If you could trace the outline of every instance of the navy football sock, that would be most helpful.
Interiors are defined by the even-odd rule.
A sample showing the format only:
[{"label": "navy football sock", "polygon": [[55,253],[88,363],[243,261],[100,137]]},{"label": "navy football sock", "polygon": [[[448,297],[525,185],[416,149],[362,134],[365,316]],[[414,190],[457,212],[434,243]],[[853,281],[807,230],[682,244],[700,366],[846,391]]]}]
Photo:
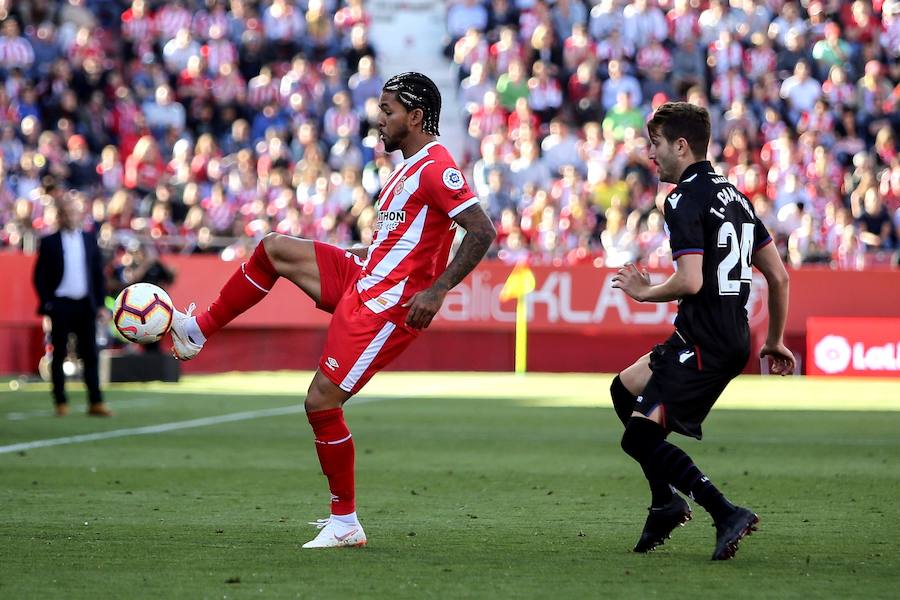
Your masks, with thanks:
[{"label": "navy football sock", "polygon": [[629,422],[622,440],[623,449],[640,463],[648,476],[656,480],[666,481],[680,491],[690,496],[710,513],[715,521],[719,521],[732,513],[736,509],[699,469],[684,451],[665,440],[666,431],[660,426],[649,419],[633,418]]},{"label": "navy football sock", "polygon": [[[667,504],[672,501],[672,488],[666,480],[655,476],[647,470],[641,462],[641,468],[644,472],[647,482],[650,486],[650,505],[654,508],[658,508]],[[617,376],[613,381],[610,392],[613,396],[613,403],[616,407],[616,412],[619,412],[619,405],[625,406],[624,394],[631,396],[631,402],[628,406],[628,418],[621,421],[626,424],[631,418],[631,414],[633,411],[634,402],[637,398],[628,391]],[[618,404],[616,398],[617,393],[619,397]],[[635,419],[642,421],[647,421],[647,419]],[[665,432],[663,429],[663,438],[665,438]],[[623,416],[619,414],[620,420]]]}]

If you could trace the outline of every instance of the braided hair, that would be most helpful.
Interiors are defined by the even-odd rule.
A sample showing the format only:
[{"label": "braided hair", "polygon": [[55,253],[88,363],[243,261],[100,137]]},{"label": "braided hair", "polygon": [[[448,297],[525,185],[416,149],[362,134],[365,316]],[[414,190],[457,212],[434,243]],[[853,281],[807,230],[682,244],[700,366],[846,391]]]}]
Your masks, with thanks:
[{"label": "braided hair", "polygon": [[395,93],[398,101],[408,112],[416,108],[423,110],[423,132],[432,135],[439,135],[438,125],[441,107],[441,96],[437,87],[431,79],[421,73],[413,72],[406,72],[391,77],[383,86],[384,91]]}]

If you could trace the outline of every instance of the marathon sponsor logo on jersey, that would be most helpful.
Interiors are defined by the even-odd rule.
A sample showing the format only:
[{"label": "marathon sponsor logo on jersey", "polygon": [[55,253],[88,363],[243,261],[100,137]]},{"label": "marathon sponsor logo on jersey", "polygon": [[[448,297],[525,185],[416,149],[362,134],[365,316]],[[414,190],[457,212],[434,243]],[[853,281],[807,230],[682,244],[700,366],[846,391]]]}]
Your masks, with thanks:
[{"label": "marathon sponsor logo on jersey", "polygon": [[746,199],[737,192],[735,188],[729,186],[719,191],[716,195],[717,199],[726,207],[733,202],[738,202],[752,218],[753,213]]},{"label": "marathon sponsor logo on jersey", "polygon": [[393,231],[401,224],[406,222],[406,210],[379,210],[374,228],[376,231],[380,230]]},{"label": "marathon sponsor logo on jersey", "polygon": [[450,167],[445,169],[442,175],[442,179],[445,186],[451,190],[460,190],[465,185],[465,181],[460,170]]}]

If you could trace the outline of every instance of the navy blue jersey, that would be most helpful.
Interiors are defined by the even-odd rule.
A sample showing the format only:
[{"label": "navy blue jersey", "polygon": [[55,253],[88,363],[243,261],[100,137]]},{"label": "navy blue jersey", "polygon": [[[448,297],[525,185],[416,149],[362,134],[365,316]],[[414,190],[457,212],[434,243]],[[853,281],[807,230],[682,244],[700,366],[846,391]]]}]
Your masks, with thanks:
[{"label": "navy blue jersey", "polygon": [[750,202],[725,177],[715,172],[708,160],[693,164],[685,170],[678,185],[666,198],[664,211],[666,224],[669,231],[673,259],[688,254],[702,254],[703,285],[698,293],[681,299],[675,323],[677,330],[702,349],[705,357],[729,361],[749,353],[749,327],[746,309],[752,278],[752,259],[754,252],[773,240],[756,215]]}]

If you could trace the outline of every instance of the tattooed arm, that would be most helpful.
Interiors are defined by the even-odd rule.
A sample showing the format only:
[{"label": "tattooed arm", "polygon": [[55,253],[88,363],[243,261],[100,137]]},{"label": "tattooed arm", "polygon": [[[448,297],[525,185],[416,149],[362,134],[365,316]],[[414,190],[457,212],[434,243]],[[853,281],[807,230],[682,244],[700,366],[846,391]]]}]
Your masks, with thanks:
[{"label": "tattooed arm", "polygon": [[439,310],[448,291],[462,281],[482,259],[496,236],[496,232],[489,218],[480,205],[476,204],[457,214],[454,219],[458,225],[465,229],[466,233],[455,256],[446,269],[430,287],[414,294],[404,306],[410,306],[406,321],[407,326],[417,329],[427,328],[434,316]]}]

